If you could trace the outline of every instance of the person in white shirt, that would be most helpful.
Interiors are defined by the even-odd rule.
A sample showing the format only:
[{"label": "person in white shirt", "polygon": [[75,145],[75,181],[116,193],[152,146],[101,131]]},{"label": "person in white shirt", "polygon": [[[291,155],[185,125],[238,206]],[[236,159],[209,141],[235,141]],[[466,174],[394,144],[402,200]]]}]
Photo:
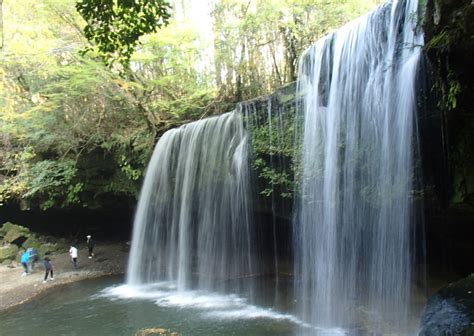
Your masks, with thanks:
[{"label": "person in white shirt", "polygon": [[69,252],[70,255],[72,260],[74,270],[75,269],[77,268],[77,260],[78,252],[77,248],[73,245],[71,245]]}]

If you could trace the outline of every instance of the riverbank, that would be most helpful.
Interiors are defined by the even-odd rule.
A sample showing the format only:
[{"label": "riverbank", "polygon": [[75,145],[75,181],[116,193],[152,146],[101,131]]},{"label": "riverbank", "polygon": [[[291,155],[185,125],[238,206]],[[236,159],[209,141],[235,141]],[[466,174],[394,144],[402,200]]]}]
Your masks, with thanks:
[{"label": "riverbank", "polygon": [[0,265],[0,312],[7,309],[26,302],[32,299],[38,295],[52,288],[62,285],[86,279],[109,275],[125,274],[128,255],[128,246],[124,243],[113,243],[101,244],[98,242],[95,252],[94,258],[88,259],[87,247],[79,245],[78,262],[78,267],[74,270],[71,263],[70,257],[67,251],[66,252],[49,256],[54,269],[54,280],[43,284],[44,272],[44,268],[41,261],[36,267],[35,271],[26,276],[22,276],[23,268],[18,262],[14,262],[10,265]]}]

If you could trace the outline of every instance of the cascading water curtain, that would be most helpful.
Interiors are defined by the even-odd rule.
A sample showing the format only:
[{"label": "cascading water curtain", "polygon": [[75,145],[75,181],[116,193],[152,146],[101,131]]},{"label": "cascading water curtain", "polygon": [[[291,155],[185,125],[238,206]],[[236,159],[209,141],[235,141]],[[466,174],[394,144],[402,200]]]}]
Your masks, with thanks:
[{"label": "cascading water curtain", "polygon": [[147,170],[135,218],[127,281],[131,285],[149,284],[161,281],[171,281],[176,283],[178,290],[185,290],[195,288],[215,291],[250,292],[252,285],[241,283],[240,279],[256,273],[255,246],[250,205],[250,174],[248,160],[248,138],[243,126],[242,115],[236,111],[219,116],[197,121],[169,131],[162,136],[157,144]]},{"label": "cascading water curtain", "polygon": [[[419,10],[417,0],[388,3],[320,40],[305,52],[300,61],[297,94],[301,98],[299,109],[304,118],[302,142],[300,187],[295,217],[295,254],[296,294],[303,320],[315,326],[351,328],[366,328],[369,323],[371,332],[392,329],[402,331],[406,326],[409,313],[413,252],[412,243],[413,233],[411,193],[414,179],[414,153],[417,148],[415,79],[424,38],[418,28]],[[314,330],[306,329],[308,334],[314,335]]]}]

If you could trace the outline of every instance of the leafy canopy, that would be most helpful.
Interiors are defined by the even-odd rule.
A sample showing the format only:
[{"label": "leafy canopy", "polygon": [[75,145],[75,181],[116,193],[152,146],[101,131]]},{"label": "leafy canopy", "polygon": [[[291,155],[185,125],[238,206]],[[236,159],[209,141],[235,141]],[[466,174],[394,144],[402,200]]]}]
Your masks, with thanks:
[{"label": "leafy canopy", "polygon": [[[0,53],[0,204],[16,200],[40,208],[79,206],[91,208],[104,207],[118,200],[135,199],[156,138],[168,129],[196,119],[230,110],[235,106],[233,102],[267,94],[295,77],[297,60],[303,49],[328,31],[340,25],[382,0],[257,0],[220,0],[209,2],[190,0],[174,1],[173,18],[167,14],[169,7],[165,1],[73,0],[8,0],[3,2],[5,44]],[[266,109],[254,114],[263,116],[252,131],[252,140],[255,157],[254,168],[260,179],[263,195],[291,197],[293,175],[298,173],[298,162],[292,160],[294,125],[284,117],[270,120],[272,125],[282,124],[283,133],[276,132],[279,127],[270,128]],[[77,53],[87,46],[93,51],[83,55]],[[157,29],[161,23],[160,32],[138,36]],[[162,16],[157,15],[160,3],[164,12]],[[85,25],[89,36],[87,40],[83,34]],[[97,55],[107,59],[108,68]],[[208,4],[207,11],[203,10],[203,2]],[[101,48],[95,37],[104,42]],[[276,148],[276,138],[282,147]]]},{"label": "leafy canopy", "polygon": [[[139,38],[143,35],[155,32],[160,28],[167,25],[171,16],[170,11],[170,5],[164,0],[78,0],[76,4],[76,8],[80,15],[84,18],[87,23],[84,29],[84,34],[87,39],[95,44],[100,54],[108,66],[111,66],[114,62],[118,62],[122,66],[122,70],[127,69],[130,61],[131,56],[139,42]],[[94,48],[86,47],[83,52],[91,51]]]}]

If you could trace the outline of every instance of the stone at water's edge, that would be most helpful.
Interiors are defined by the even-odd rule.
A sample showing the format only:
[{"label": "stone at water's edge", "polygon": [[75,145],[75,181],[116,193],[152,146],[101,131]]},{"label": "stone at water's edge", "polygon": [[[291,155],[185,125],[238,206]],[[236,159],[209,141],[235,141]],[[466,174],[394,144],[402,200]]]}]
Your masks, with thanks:
[{"label": "stone at water's edge", "polygon": [[171,336],[178,336],[178,334],[173,332],[170,332],[165,329],[161,328],[146,328],[138,330],[135,336],[150,336],[154,335]]},{"label": "stone at water's edge", "polygon": [[422,318],[420,336],[442,336],[449,335],[470,336],[474,335],[474,273],[468,277],[444,287],[429,299]]}]

